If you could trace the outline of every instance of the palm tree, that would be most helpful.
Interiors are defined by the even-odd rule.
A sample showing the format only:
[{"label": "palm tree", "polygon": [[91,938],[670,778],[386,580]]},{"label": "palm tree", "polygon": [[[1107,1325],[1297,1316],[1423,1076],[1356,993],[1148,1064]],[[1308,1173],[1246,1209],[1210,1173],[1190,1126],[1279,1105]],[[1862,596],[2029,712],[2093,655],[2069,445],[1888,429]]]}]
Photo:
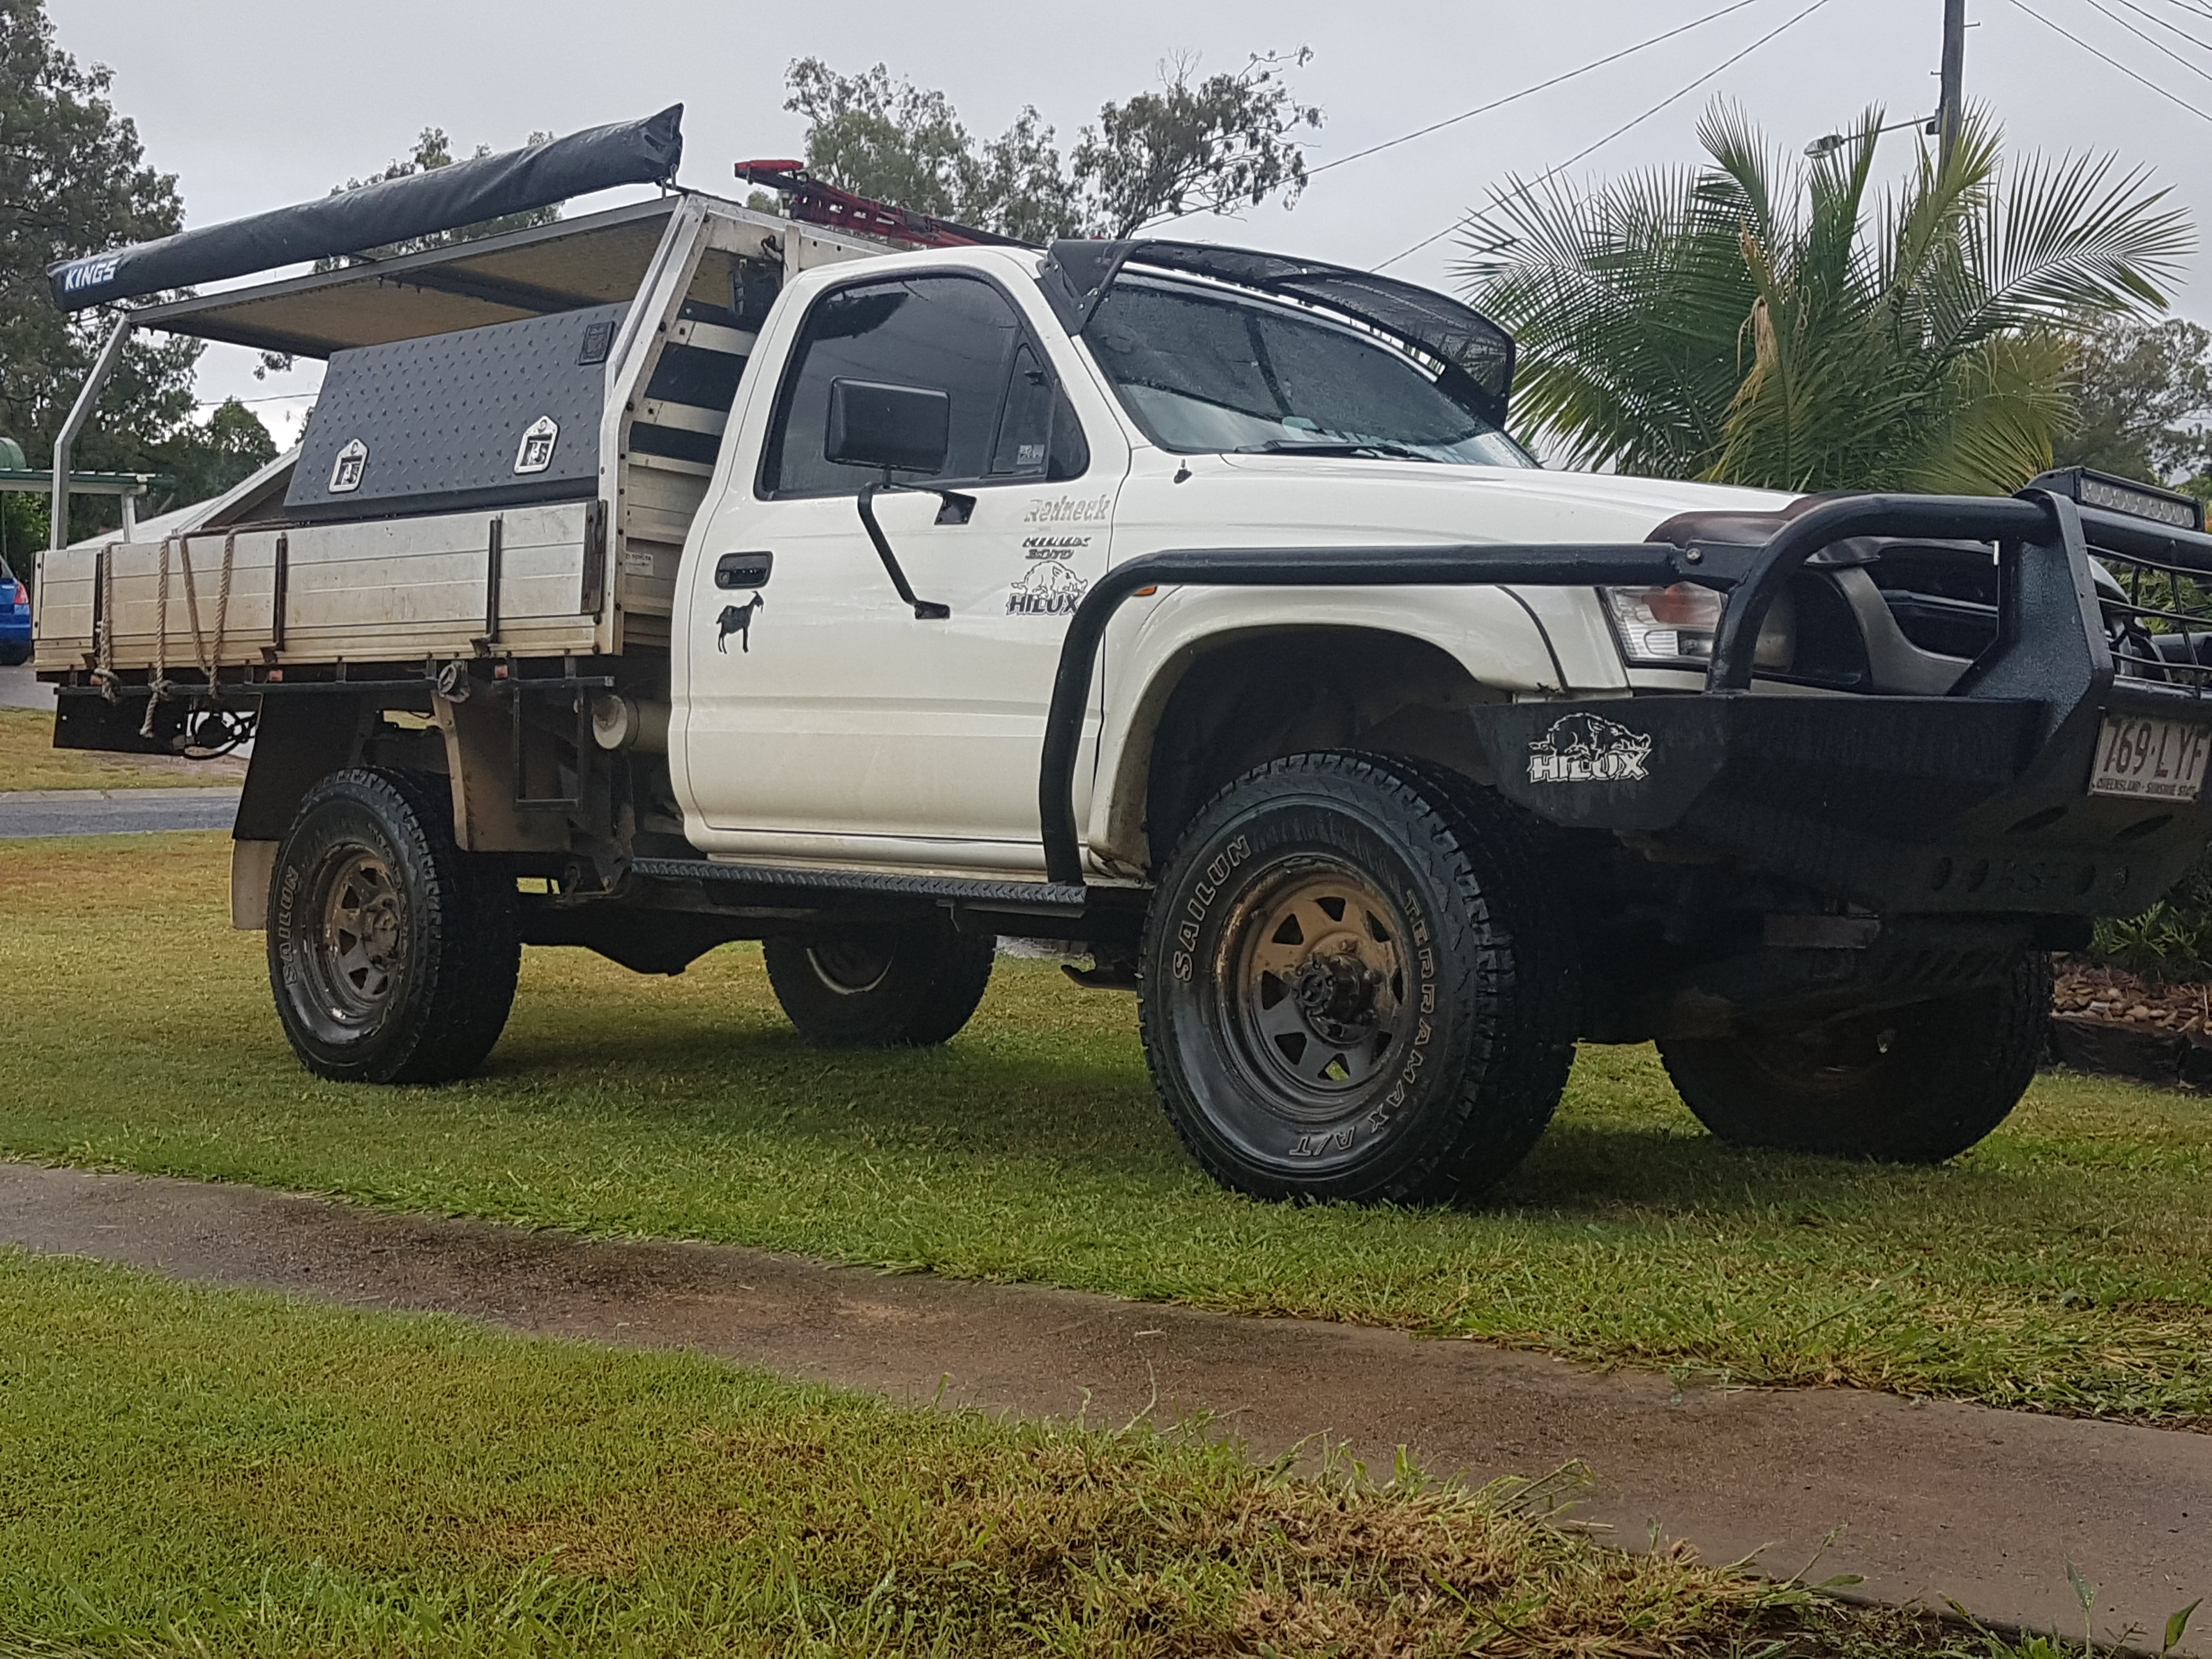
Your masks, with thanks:
[{"label": "palm tree", "polygon": [[1948,161],[1923,151],[1911,179],[1869,203],[1869,182],[1883,112],[1870,109],[1850,137],[1808,166],[1775,153],[1736,108],[1716,105],[1699,125],[1710,166],[1640,173],[1585,193],[1553,179],[1507,185],[1465,227],[1461,273],[1471,300],[1517,335],[1523,356],[1518,411],[1578,465],[1804,490],[1850,488],[2008,493],[2051,463],[2051,439],[2071,424],[2072,336],[2089,321],[2162,309],[2162,289],[2194,244],[2185,216],[2107,156],[2000,165],[1998,132],[1979,112],[1968,116]]}]

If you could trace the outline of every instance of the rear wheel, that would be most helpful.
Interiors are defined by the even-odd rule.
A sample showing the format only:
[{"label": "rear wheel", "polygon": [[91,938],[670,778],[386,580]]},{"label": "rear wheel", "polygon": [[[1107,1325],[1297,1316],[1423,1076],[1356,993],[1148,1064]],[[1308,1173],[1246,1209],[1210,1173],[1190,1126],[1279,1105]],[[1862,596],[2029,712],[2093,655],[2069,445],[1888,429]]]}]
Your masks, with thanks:
[{"label": "rear wheel", "polygon": [[494,1046],[510,1012],[519,970],[520,948],[512,879],[490,861],[463,853],[455,845],[444,780],[366,768],[336,773],[309,791],[280,850],[272,878],[267,938],[268,968],[278,1014],[295,1053],[312,1073],[337,1081],[436,1083],[472,1073]]},{"label": "rear wheel", "polygon": [[1737,1145],[1882,1161],[1935,1164],[1964,1152],[1996,1128],[2024,1095],[2041,1054],[2051,997],[2051,961],[2041,952],[2024,952],[2001,983],[1948,998],[1796,1028],[1765,1029],[1719,1039],[1662,1040],[1658,1046],[1667,1070],[1689,1109],[1717,1137]]},{"label": "rear wheel", "polygon": [[768,939],[763,947],[771,984],[787,1016],[808,1041],[830,1047],[933,1046],[950,1041],[970,1019],[985,994],[995,958],[994,938],[959,933],[944,918],[872,927],[850,927]]},{"label": "rear wheel", "polygon": [[1512,1170],[1540,1136],[1564,1087],[1579,1012],[1577,956],[1527,820],[1487,792],[1405,762],[1318,752],[1281,760],[1237,779],[1200,811],[1161,879],[1142,952],[1142,1031],[1155,1085],[1170,1119],[1199,1163],[1226,1186],[1267,1198],[1435,1202],[1479,1194]]}]

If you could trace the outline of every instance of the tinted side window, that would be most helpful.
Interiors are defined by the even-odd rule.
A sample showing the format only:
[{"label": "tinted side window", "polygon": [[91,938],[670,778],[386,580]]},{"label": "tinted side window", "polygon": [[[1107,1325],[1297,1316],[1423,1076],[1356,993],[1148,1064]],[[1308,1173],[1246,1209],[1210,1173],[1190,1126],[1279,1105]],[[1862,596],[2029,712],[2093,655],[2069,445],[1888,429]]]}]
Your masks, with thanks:
[{"label": "tinted side window", "polygon": [[867,482],[867,470],[830,463],[824,453],[830,382],[842,378],[944,390],[951,398],[951,434],[945,477],[976,480],[994,472],[1011,368],[1022,337],[1018,315],[1003,295],[985,282],[955,276],[924,276],[841,288],[818,300],[808,318],[788,371],[763,471],[763,486],[777,493],[846,493]]},{"label": "tinted side window", "polygon": [[990,471],[994,476],[1041,477],[1055,482],[1078,477],[1088,469],[1088,446],[1073,409],[1031,344],[1024,343],[1016,349]]}]

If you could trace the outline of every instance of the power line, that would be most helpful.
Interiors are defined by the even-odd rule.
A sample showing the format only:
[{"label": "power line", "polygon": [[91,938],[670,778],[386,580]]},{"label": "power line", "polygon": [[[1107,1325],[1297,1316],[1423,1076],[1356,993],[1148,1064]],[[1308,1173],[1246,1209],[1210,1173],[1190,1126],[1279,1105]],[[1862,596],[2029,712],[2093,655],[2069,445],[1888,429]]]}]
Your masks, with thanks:
[{"label": "power line", "polygon": [[2158,52],[2208,82],[2212,82],[2212,73],[2192,63],[2109,9],[2099,0],[2085,0],[2085,3]]},{"label": "power line", "polygon": [[[2129,0],[2115,0],[2122,7],[2203,51],[2212,51],[2212,44],[2203,40]],[[2191,12],[2192,16],[2208,15]]]},{"label": "power line", "polygon": [[[1565,170],[1684,98],[1828,3],[1828,0],[1814,0],[1807,6],[1730,57],[1628,121],[1520,187],[1523,191]],[[1374,268],[1378,272],[1443,239],[1468,222],[1465,215]]]},{"label": "power line", "polygon": [[[1763,0],[1732,0],[1729,4],[1664,32],[1474,108],[1309,168],[1308,178],[1413,141],[1542,92],[1753,5],[1761,3]],[[1224,209],[1235,198],[1224,197],[1175,214],[1166,215],[1154,223],[1165,224]]]},{"label": "power line", "polygon": [[2014,7],[2105,64],[2162,98],[2203,120],[2212,124],[2212,114],[2171,93],[2132,69],[2095,47],[2036,10],[2023,0],[2010,0]]},{"label": "power line", "polygon": [[1330,161],[1310,170],[1310,177],[1414,140],[1499,108],[1578,77],[1754,4],[1762,0],[1734,0],[1733,3],[1538,83],[1520,89],[1486,104]]}]

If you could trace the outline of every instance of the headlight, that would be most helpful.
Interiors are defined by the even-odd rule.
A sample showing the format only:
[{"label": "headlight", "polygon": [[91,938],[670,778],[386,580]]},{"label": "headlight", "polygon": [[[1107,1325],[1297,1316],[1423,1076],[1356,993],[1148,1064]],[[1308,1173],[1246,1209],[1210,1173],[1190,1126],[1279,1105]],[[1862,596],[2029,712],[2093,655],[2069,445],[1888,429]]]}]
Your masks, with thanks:
[{"label": "headlight", "polygon": [[[1632,665],[1703,669],[1710,665],[1725,604],[1725,595],[1715,590],[1686,582],[1666,586],[1601,588],[1625,660]],[[1794,613],[1786,593],[1771,610],[1761,629],[1754,658],[1756,668],[1786,670],[1794,656]]]}]

